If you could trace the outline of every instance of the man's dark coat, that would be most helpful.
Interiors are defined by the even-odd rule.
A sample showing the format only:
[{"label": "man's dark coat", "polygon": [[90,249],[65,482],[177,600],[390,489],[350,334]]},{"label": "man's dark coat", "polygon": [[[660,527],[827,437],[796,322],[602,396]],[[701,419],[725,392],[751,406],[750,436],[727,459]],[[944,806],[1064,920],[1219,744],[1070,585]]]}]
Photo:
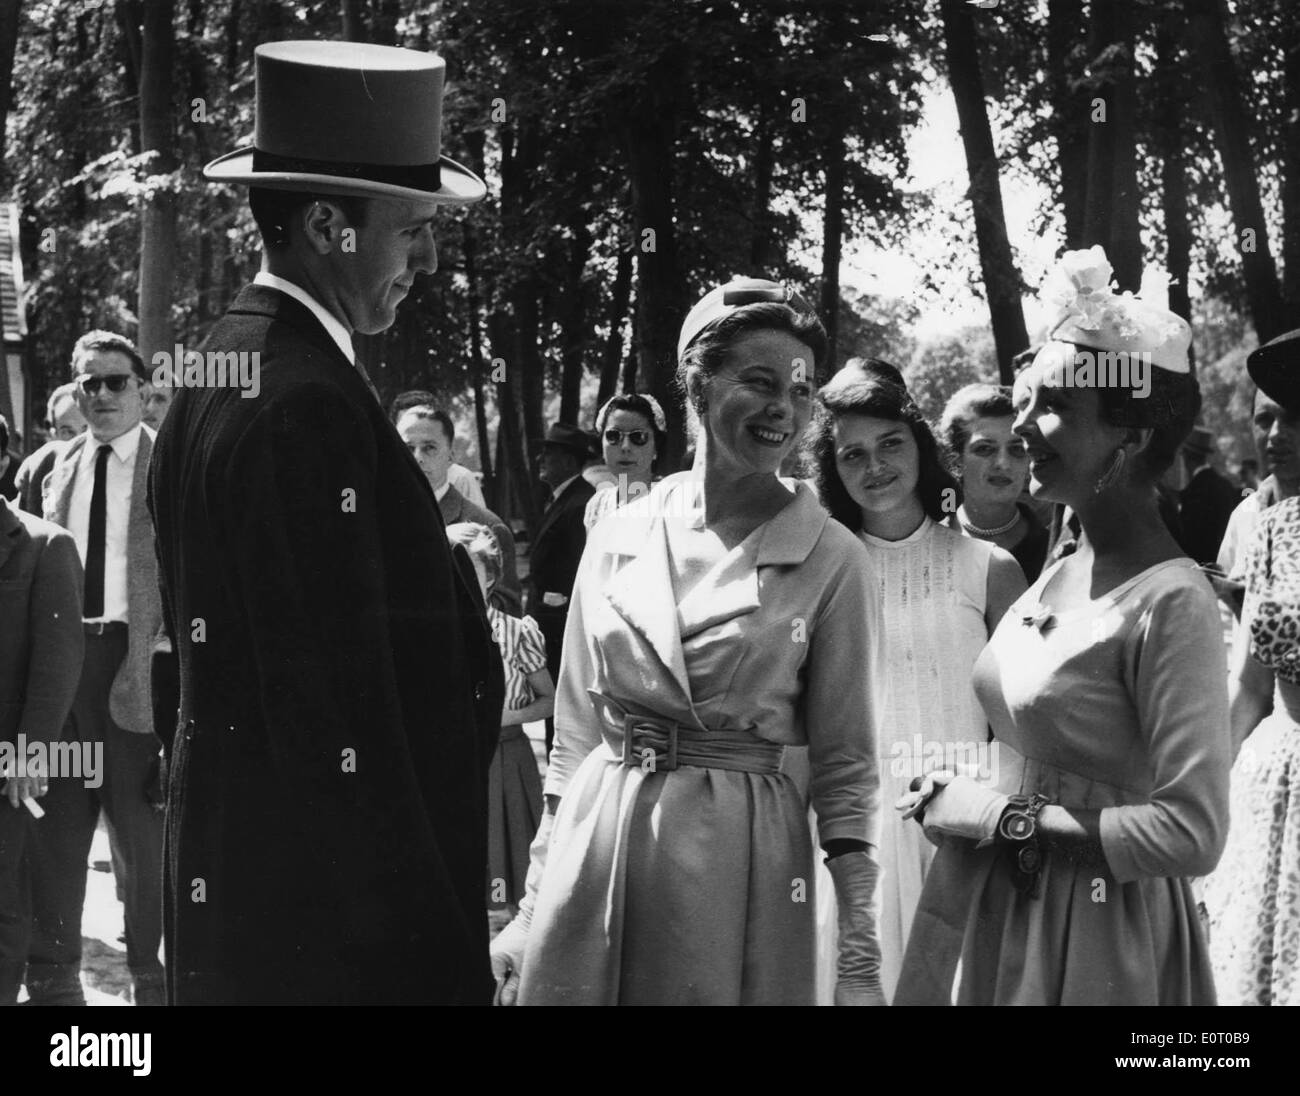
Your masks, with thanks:
[{"label": "man's dark coat", "polygon": [[[583,520],[587,503],[596,490],[582,475],[570,482],[545,512],[532,543],[525,611],[538,621],[547,644],[549,668],[553,677],[557,674],[570,597],[586,540],[586,531]],[[544,598],[545,593],[560,594],[567,600],[560,606],[546,605]]]},{"label": "man's dark coat", "polygon": [[1208,465],[1202,465],[1193,473],[1188,485],[1181,491],[1179,510],[1183,534],[1182,545],[1189,556],[1199,563],[1214,563],[1232,512],[1242,499],[1241,491],[1228,480]]},{"label": "man's dark coat", "polygon": [[176,710],[175,726],[159,728],[171,760],[165,858],[168,991],[171,1003],[489,1003],[491,990],[483,898],[486,868],[486,774],[495,746],[503,693],[501,666],[478,594],[454,565],[432,489],[356,370],[306,307],[273,289],[246,287],[205,342],[204,350],[260,354],[261,394],[244,399],[239,389],[181,388],[163,425],[152,464],[150,499],[156,527],[165,616],[176,648],[178,696],[159,698],[159,708]]}]

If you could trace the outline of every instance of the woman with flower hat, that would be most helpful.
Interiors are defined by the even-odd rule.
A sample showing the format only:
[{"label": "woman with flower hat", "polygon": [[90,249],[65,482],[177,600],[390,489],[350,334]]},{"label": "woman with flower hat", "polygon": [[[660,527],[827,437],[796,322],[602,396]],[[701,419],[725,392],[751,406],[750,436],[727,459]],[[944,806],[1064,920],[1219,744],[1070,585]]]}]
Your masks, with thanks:
[{"label": "woman with flower hat", "polygon": [[591,531],[575,586],[556,701],[556,744],[545,786],[548,800],[520,913],[492,944],[501,1003],[542,1004],[813,1004],[814,995],[814,852],[803,794],[781,766],[785,746],[808,746],[813,807],[840,905],[838,1003],[882,1004],[875,922],[877,813],[876,684],[882,650],[871,567],[852,535],[830,519],[806,485],[780,478],[777,471],[809,422],[817,366],[826,353],[823,327],[800,298],[776,283],[747,278],[710,291],[688,315],[679,340],[679,375],[701,428],[693,471],[669,477]]},{"label": "woman with flower hat", "polygon": [[1214,869],[1226,838],[1229,753],[1222,643],[1214,592],[1193,562],[1185,558],[1159,518],[1154,486],[1190,428],[1201,401],[1187,361],[1191,333],[1182,318],[1139,297],[1113,294],[1103,251],[1067,252],[1044,295],[1059,308],[1047,342],[1015,384],[1016,432],[1027,441],[1033,495],[1067,505],[1077,513],[1082,533],[1075,553],[1049,567],[1004,618],[975,665],[974,685],[999,747],[997,777],[985,782],[947,772],[931,774],[897,804],[939,845],[909,941],[895,1004],[1212,1004],[1216,993],[1189,879]]},{"label": "woman with flower hat", "polygon": [[[1220,1004],[1300,1005],[1300,773],[1300,498],[1290,497],[1268,509],[1260,519],[1245,564],[1245,600],[1233,654],[1229,685],[1233,746],[1240,749],[1232,774],[1232,825],[1221,865],[1205,884],[1205,902],[1210,918],[1210,946]],[[1297,329],[1252,351],[1246,366],[1261,392],[1289,416],[1300,414],[1300,333]]]}]

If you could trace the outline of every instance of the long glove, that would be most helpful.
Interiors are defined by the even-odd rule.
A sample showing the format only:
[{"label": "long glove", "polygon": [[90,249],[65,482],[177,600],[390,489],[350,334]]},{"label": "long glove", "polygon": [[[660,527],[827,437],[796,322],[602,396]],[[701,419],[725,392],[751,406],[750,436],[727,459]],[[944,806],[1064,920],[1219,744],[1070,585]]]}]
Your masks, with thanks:
[{"label": "long glove", "polygon": [[869,852],[853,851],[828,859],[826,864],[835,885],[838,908],[838,949],[837,980],[834,995],[834,1005],[866,1006],[886,1004],[880,981],[881,955],[878,934],[878,892],[879,868]]},{"label": "long glove", "polygon": [[945,781],[946,774],[934,774],[936,785],[941,785],[924,807],[923,828],[933,842],[937,834],[946,834],[972,839],[983,845],[991,842],[996,834],[998,822],[1010,801],[1009,795],[997,792],[965,775],[953,776]]},{"label": "long glove", "polygon": [[519,986],[522,963],[537,893],[544,870],[554,821],[554,814],[548,805],[543,815],[530,849],[530,864],[526,878],[525,895],[521,898],[517,915],[490,944],[491,969],[497,985],[494,1003],[507,1006],[515,1004]]}]

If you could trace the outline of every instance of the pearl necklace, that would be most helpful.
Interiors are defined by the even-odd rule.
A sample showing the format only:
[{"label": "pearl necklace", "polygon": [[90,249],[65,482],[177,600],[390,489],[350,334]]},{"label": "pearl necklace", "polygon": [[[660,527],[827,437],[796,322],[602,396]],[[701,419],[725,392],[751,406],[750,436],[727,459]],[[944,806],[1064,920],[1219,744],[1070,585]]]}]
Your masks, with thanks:
[{"label": "pearl necklace", "polygon": [[965,510],[964,505],[959,508],[958,519],[965,530],[973,536],[982,539],[991,539],[1007,533],[1013,529],[1020,519],[1020,511],[1016,509],[1011,519],[1003,525],[990,528],[983,528],[975,525],[967,520],[965,516]]}]

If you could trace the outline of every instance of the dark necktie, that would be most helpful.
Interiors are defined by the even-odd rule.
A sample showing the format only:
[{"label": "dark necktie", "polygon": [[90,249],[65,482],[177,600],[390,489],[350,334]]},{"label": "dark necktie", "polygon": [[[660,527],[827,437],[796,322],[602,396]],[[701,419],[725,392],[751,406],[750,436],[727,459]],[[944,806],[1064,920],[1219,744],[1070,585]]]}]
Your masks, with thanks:
[{"label": "dark necktie", "polygon": [[92,620],[102,617],[104,610],[104,585],[106,545],[107,463],[112,450],[110,445],[100,445],[97,452],[90,512],[85,577],[83,618]]},{"label": "dark necktie", "polygon": [[383,402],[379,392],[358,356],[354,363],[356,369],[372,394],[377,402],[382,408]]}]

